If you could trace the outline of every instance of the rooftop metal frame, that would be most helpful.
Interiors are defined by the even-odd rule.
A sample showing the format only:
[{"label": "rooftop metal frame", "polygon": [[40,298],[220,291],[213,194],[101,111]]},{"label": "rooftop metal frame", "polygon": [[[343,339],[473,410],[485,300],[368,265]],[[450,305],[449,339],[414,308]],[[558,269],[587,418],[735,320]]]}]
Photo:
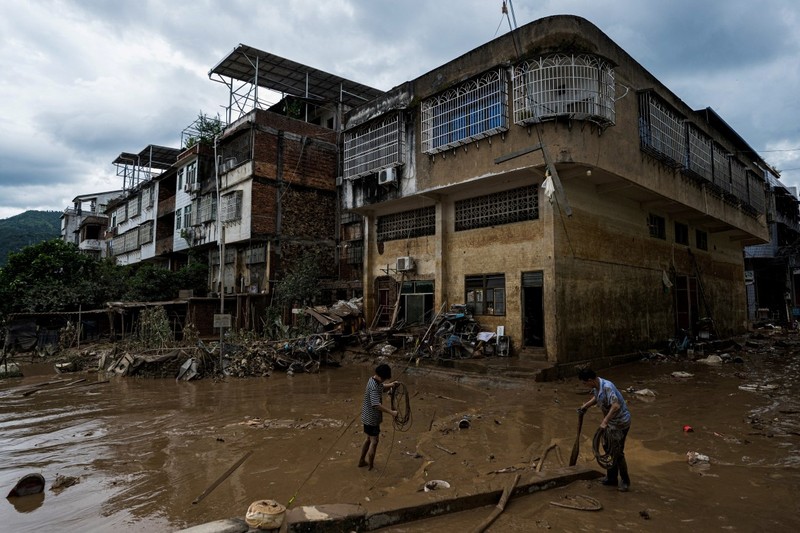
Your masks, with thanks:
[{"label": "rooftop metal frame", "polygon": [[[385,92],[243,44],[239,44],[231,53],[210,70],[208,75],[211,80],[225,84],[229,90],[229,103],[225,109],[226,123],[230,124],[253,109],[268,109],[277,102],[270,102],[266,99],[270,90],[283,96],[290,95],[318,105],[329,104],[341,104],[351,109],[381,95]],[[267,89],[266,94],[258,89]]]},{"label": "rooftop metal frame", "polygon": [[176,148],[165,147],[151,144],[136,154],[128,152],[123,152],[111,163],[115,165],[117,172],[117,176],[123,178],[123,190],[125,191],[133,189],[142,182],[150,179],[160,174],[174,165],[181,150]]}]

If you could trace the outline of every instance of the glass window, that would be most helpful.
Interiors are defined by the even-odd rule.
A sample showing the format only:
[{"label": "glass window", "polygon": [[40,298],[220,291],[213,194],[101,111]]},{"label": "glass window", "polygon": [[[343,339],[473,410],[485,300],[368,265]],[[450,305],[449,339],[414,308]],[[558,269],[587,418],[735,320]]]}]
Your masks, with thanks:
[{"label": "glass window", "polygon": [[192,224],[192,209],[191,205],[187,205],[184,209],[183,213],[184,223],[183,221],[184,228],[189,228]]},{"label": "glass window", "polygon": [[504,274],[486,274],[486,275],[465,276],[465,301],[468,307],[471,308],[474,315],[488,315],[501,316],[505,315],[506,300],[505,299],[505,278]]},{"label": "glass window", "polygon": [[459,146],[508,130],[507,103],[507,90],[504,70],[489,71],[476,79],[469,81],[422,102],[422,152],[432,154]]},{"label": "glass window", "polygon": [[649,235],[652,237],[666,240],[665,220],[663,217],[653,214],[649,214],[648,219]]},{"label": "glass window", "polygon": [[176,225],[175,229],[179,231],[182,227],[182,209],[178,208],[175,213],[175,217]]}]

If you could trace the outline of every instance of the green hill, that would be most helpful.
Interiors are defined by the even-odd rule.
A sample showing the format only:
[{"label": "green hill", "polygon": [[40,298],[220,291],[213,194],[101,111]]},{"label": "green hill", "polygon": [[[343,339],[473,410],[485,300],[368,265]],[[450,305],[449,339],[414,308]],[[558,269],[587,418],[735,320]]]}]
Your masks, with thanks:
[{"label": "green hill", "polygon": [[29,245],[59,237],[61,224],[60,219],[62,213],[58,211],[35,211],[31,210],[6,219],[0,219],[0,267],[5,266],[9,252],[16,252]]}]

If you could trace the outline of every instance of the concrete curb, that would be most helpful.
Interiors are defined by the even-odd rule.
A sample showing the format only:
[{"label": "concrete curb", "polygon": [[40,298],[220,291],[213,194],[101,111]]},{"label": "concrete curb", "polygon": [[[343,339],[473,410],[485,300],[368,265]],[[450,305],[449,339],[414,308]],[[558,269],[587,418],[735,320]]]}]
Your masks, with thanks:
[{"label": "concrete curb", "polygon": [[[390,526],[476,508],[496,505],[512,476],[499,475],[486,483],[469,491],[459,492],[457,488],[420,492],[403,496],[401,502],[368,502],[364,504],[331,504],[297,507],[288,510],[281,531],[289,533],[340,533],[344,531],[371,531]],[[576,481],[600,478],[602,473],[592,469],[577,466],[558,468],[544,473],[525,472],[510,497],[513,498],[567,485]],[[209,523],[182,530],[182,533],[254,533],[261,530],[251,529],[244,520],[233,518]]]}]

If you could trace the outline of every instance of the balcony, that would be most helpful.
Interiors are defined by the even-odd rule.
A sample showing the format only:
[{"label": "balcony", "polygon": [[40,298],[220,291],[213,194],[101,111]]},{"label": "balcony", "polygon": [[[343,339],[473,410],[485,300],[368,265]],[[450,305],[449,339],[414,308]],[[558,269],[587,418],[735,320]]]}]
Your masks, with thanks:
[{"label": "balcony", "polygon": [[84,251],[96,251],[98,252],[102,250],[102,245],[103,241],[96,239],[83,239],[79,244],[79,250]]}]

